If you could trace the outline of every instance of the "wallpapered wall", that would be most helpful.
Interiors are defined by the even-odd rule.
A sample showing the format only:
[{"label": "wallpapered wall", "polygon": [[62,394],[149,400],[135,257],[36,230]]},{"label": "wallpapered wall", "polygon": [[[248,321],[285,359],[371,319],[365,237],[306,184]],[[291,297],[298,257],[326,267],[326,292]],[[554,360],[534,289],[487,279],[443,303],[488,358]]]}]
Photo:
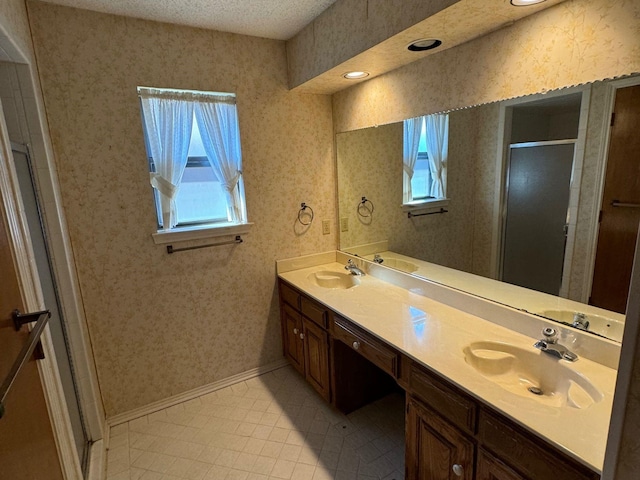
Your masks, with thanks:
[{"label": "wallpapered wall", "polygon": [[333,95],[335,131],[339,132],[388,123],[424,114],[524,95],[640,71],[640,20],[640,3],[636,0],[569,0],[473,41],[426,58]]},{"label": "wallpapered wall", "polygon": [[[282,358],[275,278],[275,259],[335,249],[336,242],[331,106],[330,97],[290,93],[287,89],[285,46],[281,42],[107,15],[29,1],[34,42],[65,208],[107,416],[117,414]],[[154,244],[151,236],[156,227],[136,89],[137,85],[233,92],[237,93],[248,215],[255,226],[242,245],[212,248],[167,255],[164,246]],[[299,205],[303,201],[313,207],[317,220],[305,234],[294,231]],[[321,235],[321,219],[332,220],[332,235]]]}]

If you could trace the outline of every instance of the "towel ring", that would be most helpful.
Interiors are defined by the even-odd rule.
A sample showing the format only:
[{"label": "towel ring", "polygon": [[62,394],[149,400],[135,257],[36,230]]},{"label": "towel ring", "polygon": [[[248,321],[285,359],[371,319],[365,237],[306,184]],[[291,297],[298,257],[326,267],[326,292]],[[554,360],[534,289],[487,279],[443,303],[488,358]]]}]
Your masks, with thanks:
[{"label": "towel ring", "polygon": [[[314,218],[314,213],[312,208],[304,203],[301,203],[301,207],[298,213],[298,221],[304,226],[312,225],[311,224]],[[310,210],[310,220],[306,223],[303,221],[301,217],[302,217],[303,213],[305,213],[307,209]]]},{"label": "towel ring", "polygon": [[[373,212],[374,212],[374,207],[373,203],[364,196],[363,196],[357,207],[357,212],[359,216],[366,218],[371,217]],[[368,214],[363,214],[362,211],[368,212]]]}]

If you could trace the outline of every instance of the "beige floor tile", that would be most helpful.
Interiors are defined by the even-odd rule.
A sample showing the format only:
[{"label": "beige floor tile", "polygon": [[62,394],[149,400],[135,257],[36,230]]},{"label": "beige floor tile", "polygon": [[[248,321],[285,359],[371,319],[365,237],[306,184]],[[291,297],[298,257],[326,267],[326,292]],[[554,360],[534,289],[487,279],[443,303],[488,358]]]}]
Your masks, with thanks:
[{"label": "beige floor tile", "polygon": [[404,396],[390,395],[347,416],[342,415],[325,403],[298,373],[286,367],[111,428],[107,464],[107,480],[372,480],[404,480]]}]

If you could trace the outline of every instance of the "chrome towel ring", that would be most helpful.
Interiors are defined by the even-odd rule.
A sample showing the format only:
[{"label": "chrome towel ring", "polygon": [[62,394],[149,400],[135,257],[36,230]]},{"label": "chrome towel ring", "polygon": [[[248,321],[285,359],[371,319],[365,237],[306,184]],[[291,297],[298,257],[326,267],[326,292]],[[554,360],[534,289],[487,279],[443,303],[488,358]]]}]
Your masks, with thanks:
[{"label": "chrome towel ring", "polygon": [[373,203],[364,196],[363,196],[357,206],[357,214],[362,217],[366,218],[371,217],[374,211],[374,207]]},{"label": "chrome towel ring", "polygon": [[[298,213],[298,220],[302,225],[306,226],[311,225],[312,222],[314,218],[314,213],[312,208],[304,203],[305,202],[301,203],[301,207]],[[306,215],[310,217],[309,221],[305,223],[302,219],[302,218],[305,213],[306,213]],[[307,213],[307,208],[310,212],[310,215],[308,211]]]}]

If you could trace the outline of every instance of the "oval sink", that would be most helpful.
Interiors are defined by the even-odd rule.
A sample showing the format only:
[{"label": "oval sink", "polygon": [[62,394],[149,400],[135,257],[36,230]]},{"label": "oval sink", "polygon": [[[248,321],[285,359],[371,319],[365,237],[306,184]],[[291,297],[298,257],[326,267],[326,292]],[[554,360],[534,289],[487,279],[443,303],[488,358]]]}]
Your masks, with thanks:
[{"label": "oval sink", "polygon": [[418,266],[410,262],[401,259],[395,258],[383,258],[383,262],[382,265],[399,270],[406,273],[412,273],[418,270]]},{"label": "oval sink", "polygon": [[[616,341],[622,341],[624,326],[624,322],[599,315],[585,313],[585,320],[589,322],[587,331],[595,333]],[[571,310],[544,310],[538,314],[567,324],[573,324],[574,320],[575,311]]]},{"label": "oval sink", "polygon": [[331,271],[321,271],[319,272],[315,272],[309,275],[308,278],[311,282],[320,287],[334,289],[348,289],[360,284],[360,280],[357,276],[347,273]]},{"label": "oval sink", "polygon": [[509,392],[532,399],[553,407],[567,407],[583,409],[601,401],[604,396],[585,376],[566,366],[563,362],[531,347],[531,350],[497,342],[482,341],[473,343],[464,348],[465,362],[486,378]]}]

